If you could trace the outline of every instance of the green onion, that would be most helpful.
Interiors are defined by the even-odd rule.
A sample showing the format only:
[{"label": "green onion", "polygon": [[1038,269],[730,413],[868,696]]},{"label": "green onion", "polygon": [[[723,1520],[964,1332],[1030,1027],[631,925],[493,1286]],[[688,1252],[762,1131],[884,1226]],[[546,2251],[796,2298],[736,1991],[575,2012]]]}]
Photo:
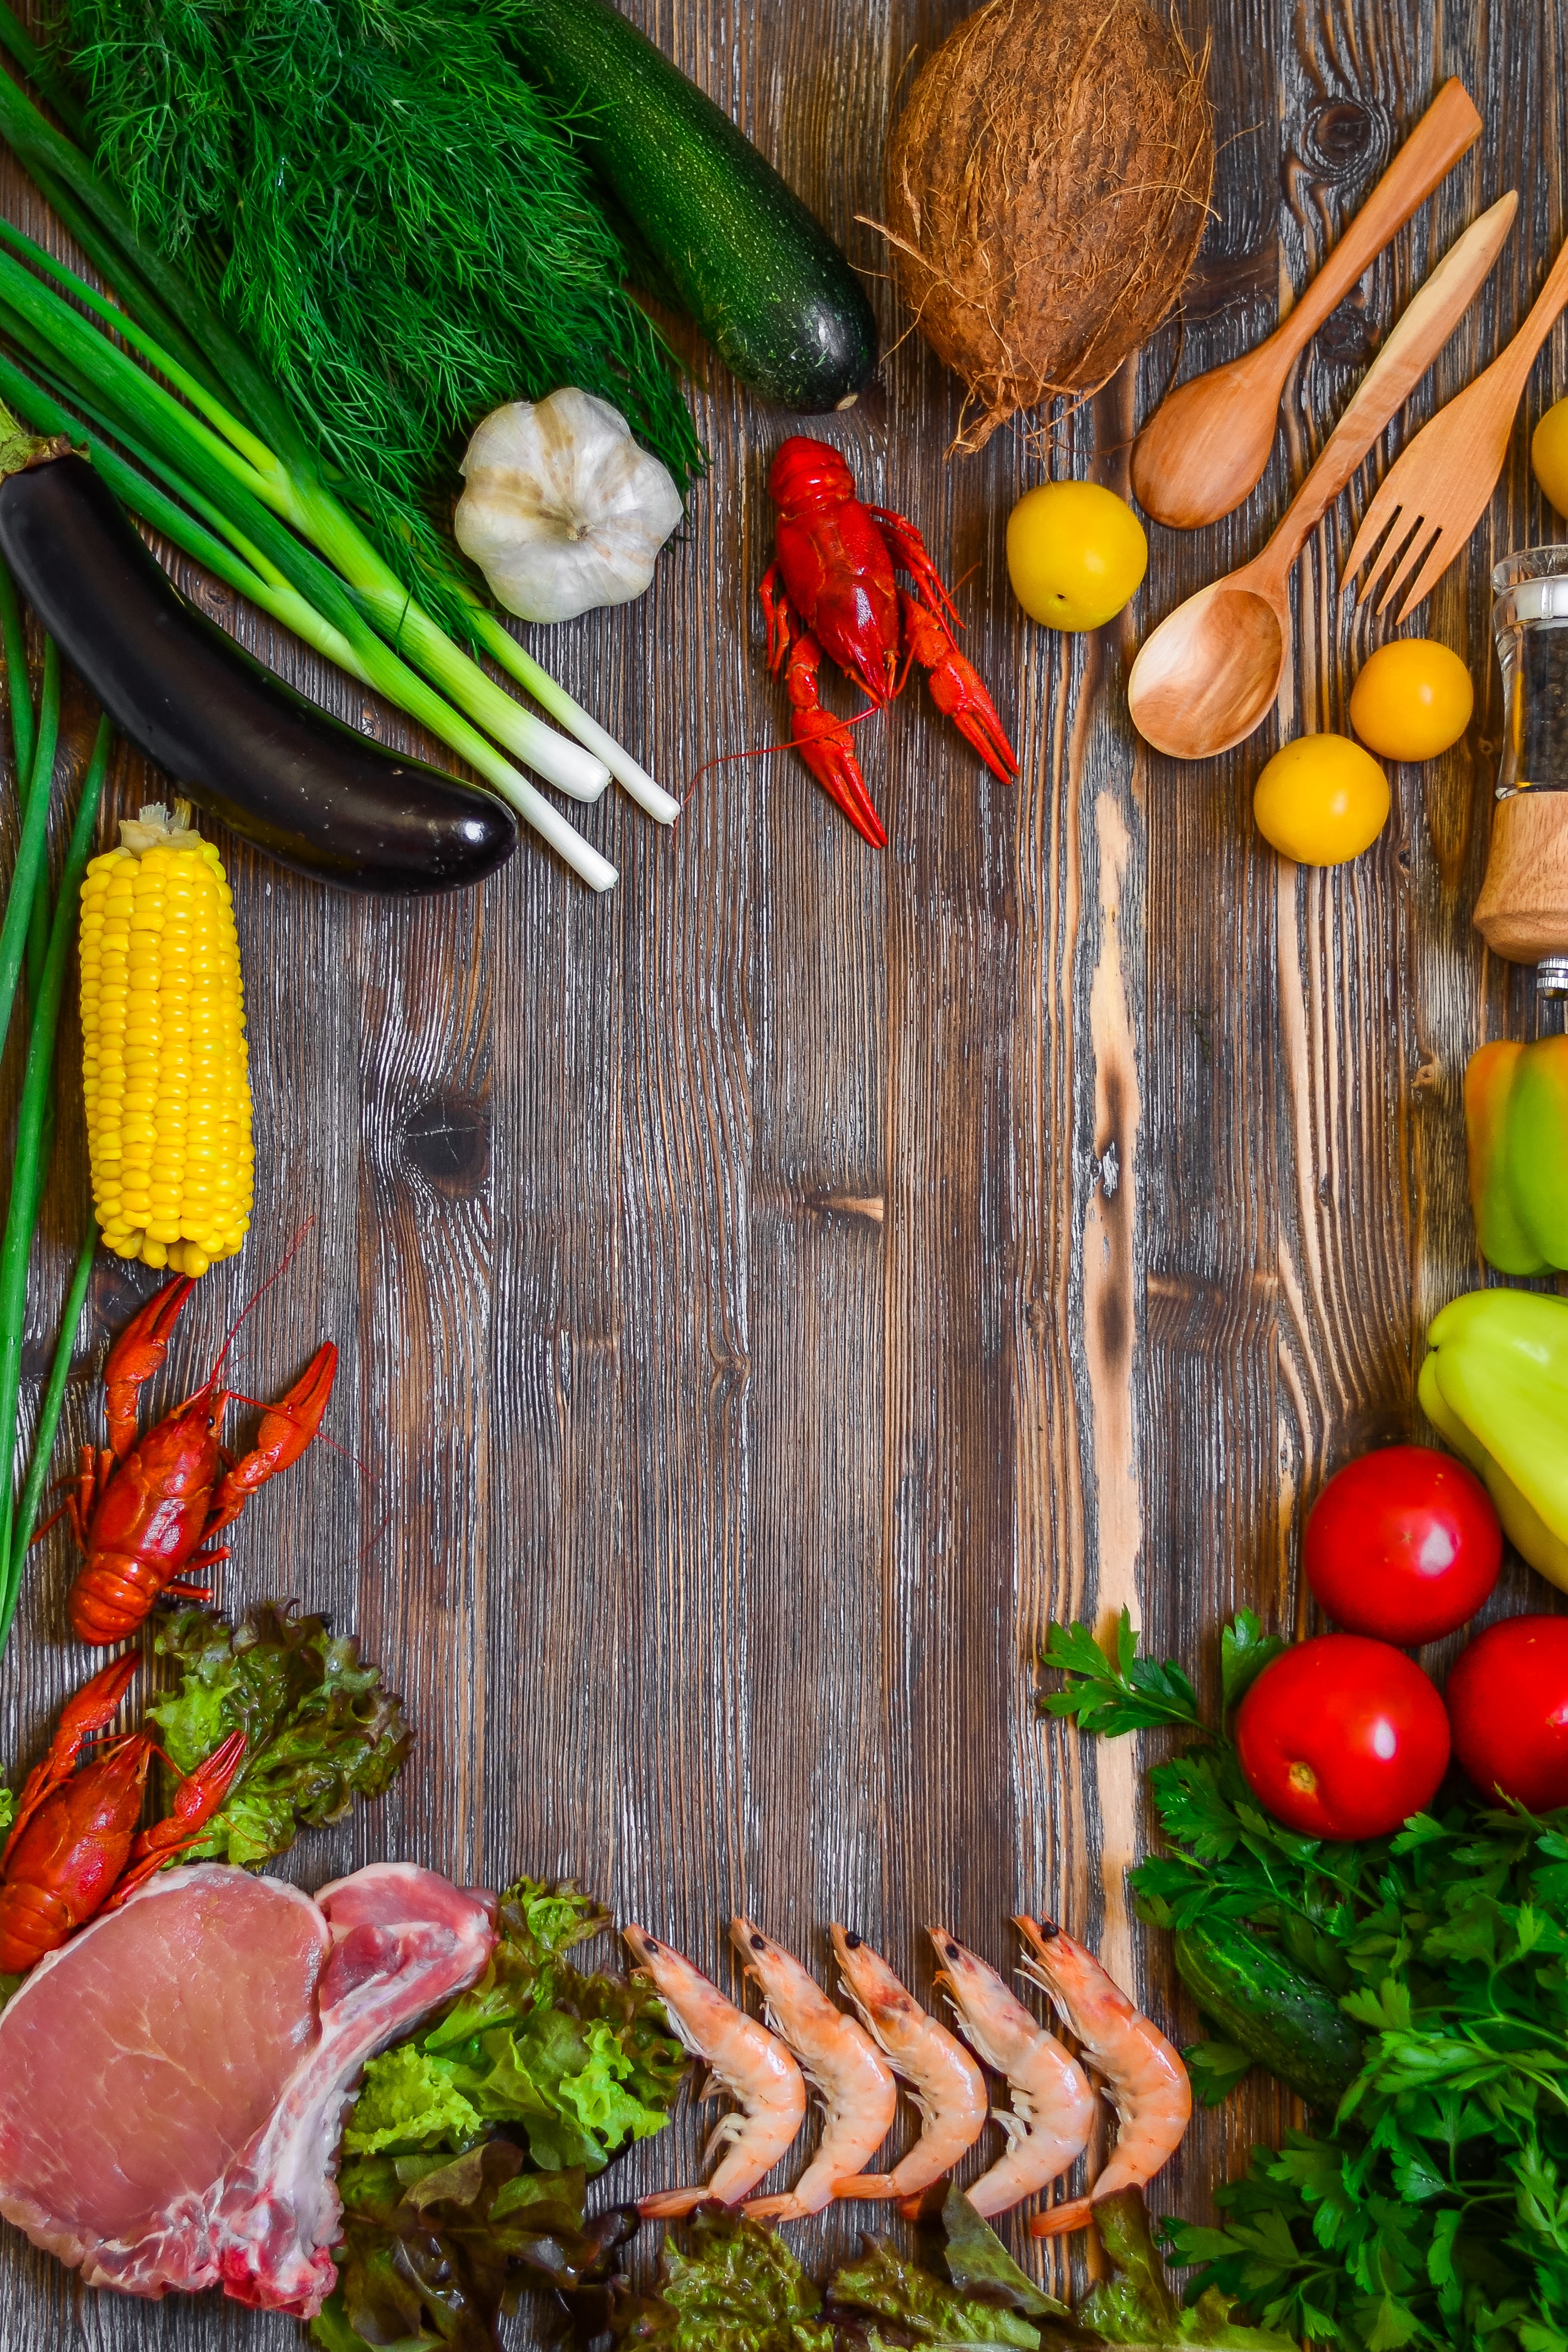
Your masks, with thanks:
[{"label": "green onion", "polygon": [[[4,1049],[24,961],[36,897],[43,891],[47,816],[57,742],[59,705],[59,666],[57,647],[47,638],[40,709],[31,769],[22,803],[21,834],[3,922],[0,926],[0,1050]],[[6,1425],[0,1412],[0,1429]]]},{"label": "green onion", "polygon": [[[0,1249],[0,1433],[16,1429],[28,1267],[47,1171],[45,1139],[52,1129],[54,1063],[61,1003],[78,909],[81,883],[91,848],[111,741],[109,721],[101,719],[68,848],[33,1022],[20,1102],[11,1193]],[[16,1545],[12,1481],[8,1474],[0,1486],[0,1644],[9,1626],[21,1578]],[[52,641],[46,640],[44,713],[28,803],[48,797],[48,772],[42,767],[46,741],[52,771],[55,730],[47,722],[50,656],[58,667]]]},{"label": "green onion", "polygon": [[0,1655],[4,1653],[19,1598],[26,1555],[44,1496],[68,1374],[99,1239],[97,1220],[89,1214],[87,1233],[74,1269],[62,1314],[60,1329],[34,1434],[33,1449],[22,1491],[9,1560],[0,1564]]},{"label": "green onion", "polygon": [[15,773],[17,779],[31,779],[35,725],[31,698],[24,620],[16,585],[7,567],[0,561],[0,634],[3,637],[13,738]]},{"label": "green onion", "polygon": [[[27,165],[86,206],[129,267],[117,306],[16,230],[0,223],[0,297],[8,331],[38,358],[39,345],[109,407],[99,419],[115,437],[139,440],[225,513],[236,491],[269,508],[334,565],[363,616],[404,661],[419,668],[473,723],[578,798],[596,796],[607,769],[660,821],[671,822],[680,808],[513,640],[454,568],[445,590],[473,638],[576,736],[591,759],[520,707],[447,635],[392,571],[350,511],[328,487],[288,408],[241,345],[182,277],[141,243],[123,204],[98,177],[83,155],[48,125],[15,85],[0,75],[0,135]],[[562,821],[543,822],[544,803],[524,807],[510,786],[465,749],[462,753],[583,872],[586,862],[566,845],[578,838]],[[186,406],[82,318],[73,302],[93,312],[192,404]],[[16,255],[69,293],[68,302],[10,257]],[[227,396],[214,394],[208,359],[228,381]],[[177,321],[183,355],[168,349],[170,320]],[[166,485],[183,497],[183,484],[165,472]],[[601,859],[600,888],[614,877]],[[192,364],[192,338],[205,354]],[[432,728],[457,750],[449,729]],[[237,399],[252,422],[233,411]]]},{"label": "green onion", "polygon": [[[359,595],[290,532],[277,528],[277,481],[248,466],[129,360],[4,252],[0,252],[0,308],[11,310],[89,379],[110,405],[110,430],[122,431],[124,415],[141,431],[178,489],[192,476],[209,507],[235,518],[247,535],[269,530],[279,569],[310,581],[310,599],[359,648],[358,672],[457,751],[596,890],[610,887],[617,877],[613,868],[473,725],[401,660],[392,646],[413,639],[416,608],[400,587],[382,588],[376,601]],[[484,724],[502,720],[523,758],[577,792],[598,795],[606,770],[581,749],[525,711],[441,634],[425,614],[423,629],[448,650],[449,668]],[[392,578],[363,542],[382,583]],[[334,504],[324,491],[319,495],[323,510]],[[358,536],[345,514],[345,534]],[[382,634],[367,625],[380,617]],[[256,492],[271,493],[264,507]],[[476,686],[456,674],[465,669]]]},{"label": "green onion", "polygon": [[[85,445],[112,489],[150,521],[321,651],[378,690],[446,742],[514,806],[592,888],[602,890],[613,885],[617,872],[495,747],[407,666],[368,624],[357,601],[340,577],[264,507],[193,446],[185,451],[186,463],[204,487],[199,489],[154,451],[142,453],[187,501],[205,509],[249,560],[241,569],[215,559],[211,539],[132,469],[89,435]],[[51,435],[72,427],[70,414],[19,371],[0,360],[0,383],[35,430]],[[549,740],[578,761],[585,758],[577,746],[551,734]],[[262,566],[269,561],[275,576],[268,583]],[[508,709],[526,717],[503,695]]]}]

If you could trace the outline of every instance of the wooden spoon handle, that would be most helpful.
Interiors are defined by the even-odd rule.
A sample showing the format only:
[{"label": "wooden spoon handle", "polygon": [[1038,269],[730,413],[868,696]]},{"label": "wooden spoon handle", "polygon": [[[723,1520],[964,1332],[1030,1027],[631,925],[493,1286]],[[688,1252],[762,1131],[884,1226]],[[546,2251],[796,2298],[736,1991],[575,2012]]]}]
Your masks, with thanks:
[{"label": "wooden spoon handle", "polygon": [[1397,152],[1317,275],[1269,342],[1288,362],[1334,309],[1391,238],[1480,135],[1482,121],[1458,78],[1449,79]]},{"label": "wooden spoon handle", "polygon": [[1541,346],[1568,300],[1568,238],[1565,239],[1533,305],[1513,338],[1486,373],[1500,390],[1509,392],[1508,405],[1515,406]]},{"label": "wooden spoon handle", "polygon": [[[1511,191],[1485,212],[1459,237],[1407,304],[1270,541],[1264,555],[1282,572],[1293,562],[1307,536],[1448,341],[1494,263],[1517,213],[1518,193]],[[1568,299],[1568,277],[1564,277],[1563,299]]]}]

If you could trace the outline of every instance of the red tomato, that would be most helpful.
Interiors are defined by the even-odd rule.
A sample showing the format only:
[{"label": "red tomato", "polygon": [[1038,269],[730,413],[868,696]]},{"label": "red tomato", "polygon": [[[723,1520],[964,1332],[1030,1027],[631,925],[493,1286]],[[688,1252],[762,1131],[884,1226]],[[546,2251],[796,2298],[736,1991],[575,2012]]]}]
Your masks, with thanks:
[{"label": "red tomato", "polygon": [[1350,1634],[1329,1634],[1297,1643],[1266,1667],[1249,1689],[1237,1714],[1235,1735],[1241,1769],[1251,1789],[1270,1813],[1301,1834],[1333,1840],[1364,1839],[1392,1831],[1430,1801],[1444,1776],[1449,1755],[1449,1730],[1442,1699],[1420,1666],[1391,1644]]},{"label": "red tomato", "polygon": [[1503,1547],[1498,1514],[1481,1481],[1466,1465],[1429,1447],[1400,1445],[1362,1455],[1329,1480],[1309,1514],[1303,1541],[1303,1566],[1312,1594],[1337,1626],[1411,1647],[1452,1632],[1471,1618],[1489,1597],[1500,1574]]},{"label": "red tomato", "polygon": [[1501,1621],[1483,1630],[1467,1645],[1448,1675],[1445,1694],[1456,1755],[1471,1781],[1488,1797],[1499,1790],[1536,1813],[1568,1805],[1568,1618],[1531,1614]]}]

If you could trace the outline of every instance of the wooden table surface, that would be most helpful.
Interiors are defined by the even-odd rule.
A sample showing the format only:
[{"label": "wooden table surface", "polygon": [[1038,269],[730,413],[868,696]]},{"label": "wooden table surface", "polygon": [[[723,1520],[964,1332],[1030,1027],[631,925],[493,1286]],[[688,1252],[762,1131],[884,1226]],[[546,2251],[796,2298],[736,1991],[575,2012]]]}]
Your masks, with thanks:
[{"label": "wooden table surface", "polygon": [[[928,1920],[1010,1966],[1013,1909],[1045,1908],[1088,1939],[1182,2040],[1197,2024],[1162,1948],[1128,1920],[1122,1870],[1147,1834],[1134,1743],[1093,1748],[1036,1719],[1034,1650],[1051,1616],[1131,1610],[1157,1649],[1213,1669],[1218,1620],[1236,1606],[1305,1624],[1295,1570],[1301,1512],[1330,1468],[1406,1430],[1425,1321],[1479,1272],[1465,1194],[1459,1077],[1483,1036],[1535,1031],[1529,979],[1487,959],[1471,928],[1500,727],[1487,583],[1493,553],[1559,532],[1528,471],[1527,425],[1568,379],[1563,327],[1538,365],[1491,514],[1422,620],[1472,664],[1477,718],[1449,757],[1395,774],[1395,816],[1373,851],[1337,873],[1282,865],[1251,830],[1251,780],[1278,740],[1344,721],[1348,676],[1376,633],[1339,595],[1336,567],[1396,432],[1316,535],[1301,567],[1297,658],[1277,720],[1231,757],[1186,769],[1141,750],[1124,711],[1127,661],[1151,619],[1258,547],[1420,274],[1483,204],[1517,185],[1521,214],[1490,289],[1410,408],[1413,423],[1465,383],[1521,316],[1563,229],[1568,0],[1434,12],[1420,0],[1289,10],[1281,0],[1215,0],[1207,26],[1220,160],[1212,225],[1177,324],[1082,410],[948,462],[958,392],[899,317],[871,229],[891,94],[962,0],[638,0],[632,13],[772,156],[871,276],[890,354],[871,395],[819,428],[848,454],[864,495],[912,514],[961,589],[967,642],[1023,751],[1016,791],[990,781],[916,686],[858,741],[892,844],[867,850],[788,754],[711,770],[670,834],[613,793],[581,822],[622,873],[598,899],[530,845],[482,892],[408,907],[331,896],[227,842],[245,953],[256,1104],[257,1215],[245,1258],[201,1285],[171,1377],[191,1374],[307,1220],[299,1253],[235,1343],[233,1377],[254,1395],[281,1390],[325,1334],[343,1350],[329,1434],[242,1523],[228,1597],[293,1596],[354,1629],[406,1696],[419,1745],[392,1797],[293,1857],[309,1885],[386,1853],[493,1884],[520,1871],[572,1874],[730,1981],[724,1923],[739,1907],[821,1967],[829,1920],[850,1922],[929,1988]],[[1028,625],[1007,590],[1002,530],[1016,495],[1052,472],[1125,484],[1129,438],[1168,380],[1242,352],[1275,323],[1446,73],[1459,73],[1486,112],[1486,136],[1315,341],[1259,489],[1227,522],[1192,536],[1155,530],[1148,582],[1122,623],[1075,639]],[[789,424],[704,363],[695,402],[714,465],[643,602],[534,637],[559,677],[667,782],[784,731],[753,593],[768,556],[768,460]],[[213,2301],[150,2306],[93,2294],[7,2230],[0,2266],[0,2347],[288,2345],[292,2325]],[[0,1684],[0,1754],[22,1766],[87,1661],[60,1634],[69,1544],[44,1548]],[[85,1192],[72,1029],[26,1395],[36,1402]],[[1195,2126],[1153,2201],[1193,2214],[1286,2105],[1253,2089]],[[68,1395],[61,1450],[96,1431],[104,1339],[154,1279],[103,1264]],[[181,572],[206,604],[286,674],[389,737],[396,724],[223,593]],[[620,2172],[621,2192],[684,2172],[702,2137],[689,2116]],[[854,2214],[798,2233],[811,2256],[848,2245]],[[1542,1587],[1514,1565],[1497,1606],[1542,1605]],[[0,200],[35,227],[39,207],[8,167]],[[120,761],[118,806],[143,795],[140,765]]]}]

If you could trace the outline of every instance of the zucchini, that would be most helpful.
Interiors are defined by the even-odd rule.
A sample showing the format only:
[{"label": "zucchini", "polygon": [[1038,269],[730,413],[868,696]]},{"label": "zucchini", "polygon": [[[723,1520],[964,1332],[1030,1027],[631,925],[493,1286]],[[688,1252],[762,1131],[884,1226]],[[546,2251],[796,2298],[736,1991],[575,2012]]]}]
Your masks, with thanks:
[{"label": "zucchini", "polygon": [[658,266],[661,282],[649,290],[673,292],[738,380],[782,406],[813,415],[852,404],[875,372],[878,332],[870,302],[841,251],[739,129],[607,0],[525,0],[507,14],[507,37],[525,71],[554,94],[571,116],[571,131]]},{"label": "zucchini", "polygon": [[1203,2011],[1234,2042],[1314,2107],[1332,2112],[1362,2068],[1362,2039],[1327,1987],[1296,1969],[1279,1950],[1232,1922],[1220,1922],[1210,1927],[1200,1924],[1178,1931],[1174,1940],[1177,1969]]}]

